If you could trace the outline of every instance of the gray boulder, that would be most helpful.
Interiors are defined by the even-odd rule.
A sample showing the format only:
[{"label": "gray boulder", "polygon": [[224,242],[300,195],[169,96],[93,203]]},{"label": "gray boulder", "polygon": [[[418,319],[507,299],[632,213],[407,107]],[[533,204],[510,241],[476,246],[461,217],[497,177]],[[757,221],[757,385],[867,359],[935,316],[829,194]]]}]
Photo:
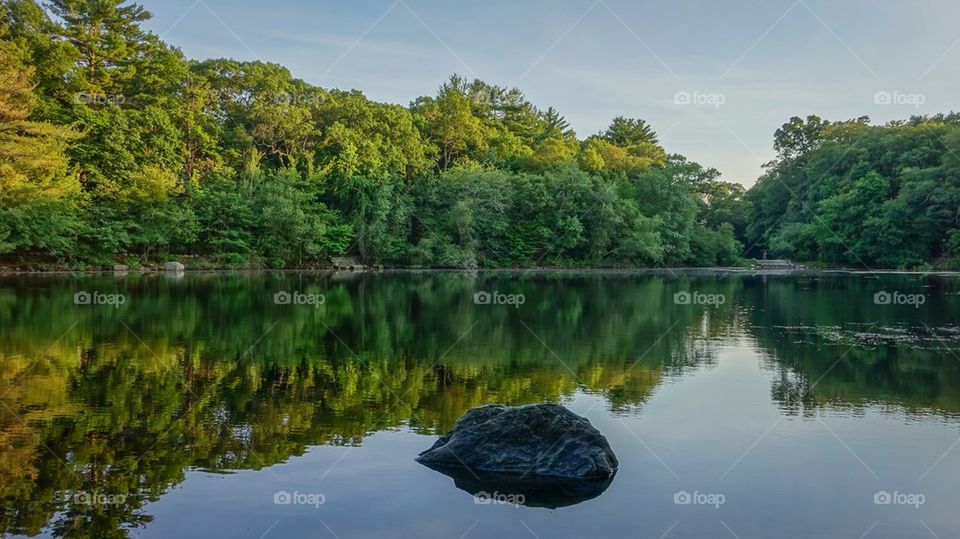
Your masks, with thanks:
[{"label": "gray boulder", "polygon": [[173,272],[181,272],[185,270],[184,264],[175,261],[173,262],[168,262],[164,263],[163,267],[164,271]]},{"label": "gray boulder", "polygon": [[450,432],[443,436],[430,448],[419,454],[417,461],[433,469],[464,468],[476,474],[481,472],[516,474],[531,478],[548,477],[601,480],[611,478],[618,468],[618,461],[605,437],[586,419],[557,404],[537,404],[515,407],[488,405],[472,409],[461,417]]}]

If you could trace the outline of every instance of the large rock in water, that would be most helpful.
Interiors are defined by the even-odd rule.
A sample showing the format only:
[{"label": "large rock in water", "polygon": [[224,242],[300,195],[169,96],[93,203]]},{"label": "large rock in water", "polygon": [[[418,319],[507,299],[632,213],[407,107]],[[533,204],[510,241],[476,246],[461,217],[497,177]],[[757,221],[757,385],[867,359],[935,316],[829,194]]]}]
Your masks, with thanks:
[{"label": "large rock in water", "polygon": [[457,421],[453,429],[417,458],[418,462],[433,468],[463,468],[474,474],[484,473],[515,474],[523,477],[604,480],[612,478],[618,467],[618,461],[604,436],[586,419],[557,404],[536,404],[509,408],[502,405],[487,405],[470,410]]}]

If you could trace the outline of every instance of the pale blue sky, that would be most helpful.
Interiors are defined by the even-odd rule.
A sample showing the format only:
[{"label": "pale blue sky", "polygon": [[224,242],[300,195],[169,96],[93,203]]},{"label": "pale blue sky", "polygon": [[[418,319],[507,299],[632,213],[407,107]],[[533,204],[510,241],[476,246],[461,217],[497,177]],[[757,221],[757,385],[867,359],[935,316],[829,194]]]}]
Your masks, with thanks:
[{"label": "pale blue sky", "polygon": [[[332,1],[278,0],[140,0],[156,16],[147,26],[193,58],[226,57],[248,60],[257,58],[286,65],[296,77],[324,87],[358,88],[375,100],[406,104],[418,96],[432,93],[454,71],[504,86],[519,86],[538,107],[556,106],[582,137],[602,130],[616,114],[645,118],[654,125],[667,149],[723,171],[725,179],[751,185],[761,172],[761,163],[773,158],[772,132],[792,115],[816,114],[832,120],[868,115],[877,123],[916,114],[960,110],[960,25],[960,2],[953,0],[663,0],[638,2],[623,0],[356,0]],[[876,103],[876,92],[889,92],[892,104]]]}]

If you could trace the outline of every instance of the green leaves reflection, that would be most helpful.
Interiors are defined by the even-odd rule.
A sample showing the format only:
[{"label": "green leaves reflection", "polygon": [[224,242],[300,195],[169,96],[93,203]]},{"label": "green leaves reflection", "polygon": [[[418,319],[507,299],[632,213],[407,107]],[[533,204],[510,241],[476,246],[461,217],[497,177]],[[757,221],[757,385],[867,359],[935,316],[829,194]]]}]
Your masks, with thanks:
[{"label": "green leaves reflection", "polygon": [[[417,273],[350,275],[308,273],[164,276],[0,278],[0,507],[0,530],[33,536],[46,528],[57,536],[124,537],[124,528],[150,522],[144,506],[184,479],[191,467],[218,472],[264,468],[302,454],[313,444],[359,445],[370,432],[405,427],[426,435],[446,431],[467,409],[490,402],[510,404],[563,400],[579,390],[603,395],[613,413],[636,413],[666,378],[678,378],[715,363],[719,349],[733,346],[737,354],[761,354],[771,372],[771,396],[785,412],[810,414],[822,407],[861,408],[877,404],[923,414],[956,415],[960,409],[960,361],[936,342],[950,343],[957,335],[945,332],[958,287],[955,281],[890,277],[882,284],[856,277],[759,277],[706,273]],[[836,340],[831,331],[809,332],[801,328],[838,328],[852,334],[867,326],[880,333],[902,326],[931,328],[938,338],[922,342]],[[930,296],[922,311],[874,305],[870,299],[879,286],[922,290]],[[122,307],[72,304],[78,289],[126,294]],[[523,306],[475,305],[472,296],[478,289],[526,296]],[[325,296],[323,306],[275,305],[274,293],[295,290]],[[675,305],[674,293],[685,290],[725,296],[720,306]],[[75,503],[77,492],[123,495],[123,503],[94,506]]]}]

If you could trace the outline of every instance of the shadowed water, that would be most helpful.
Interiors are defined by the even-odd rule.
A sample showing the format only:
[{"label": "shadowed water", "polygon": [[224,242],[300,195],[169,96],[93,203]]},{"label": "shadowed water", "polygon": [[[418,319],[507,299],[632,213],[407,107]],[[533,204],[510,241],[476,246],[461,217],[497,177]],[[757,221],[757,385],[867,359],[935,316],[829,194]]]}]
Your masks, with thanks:
[{"label": "shadowed water", "polygon": [[[698,272],[558,272],[461,274],[431,272],[352,275],[316,273],[0,277],[0,531],[9,535],[83,537],[735,537],[956,537],[960,532],[955,506],[960,490],[960,301],[960,278],[947,276],[814,274],[768,275]],[[509,483],[443,475],[413,461],[471,407],[489,403],[519,404],[560,401],[589,420],[610,440],[621,468],[607,489],[563,504],[550,497],[519,504]]]}]

